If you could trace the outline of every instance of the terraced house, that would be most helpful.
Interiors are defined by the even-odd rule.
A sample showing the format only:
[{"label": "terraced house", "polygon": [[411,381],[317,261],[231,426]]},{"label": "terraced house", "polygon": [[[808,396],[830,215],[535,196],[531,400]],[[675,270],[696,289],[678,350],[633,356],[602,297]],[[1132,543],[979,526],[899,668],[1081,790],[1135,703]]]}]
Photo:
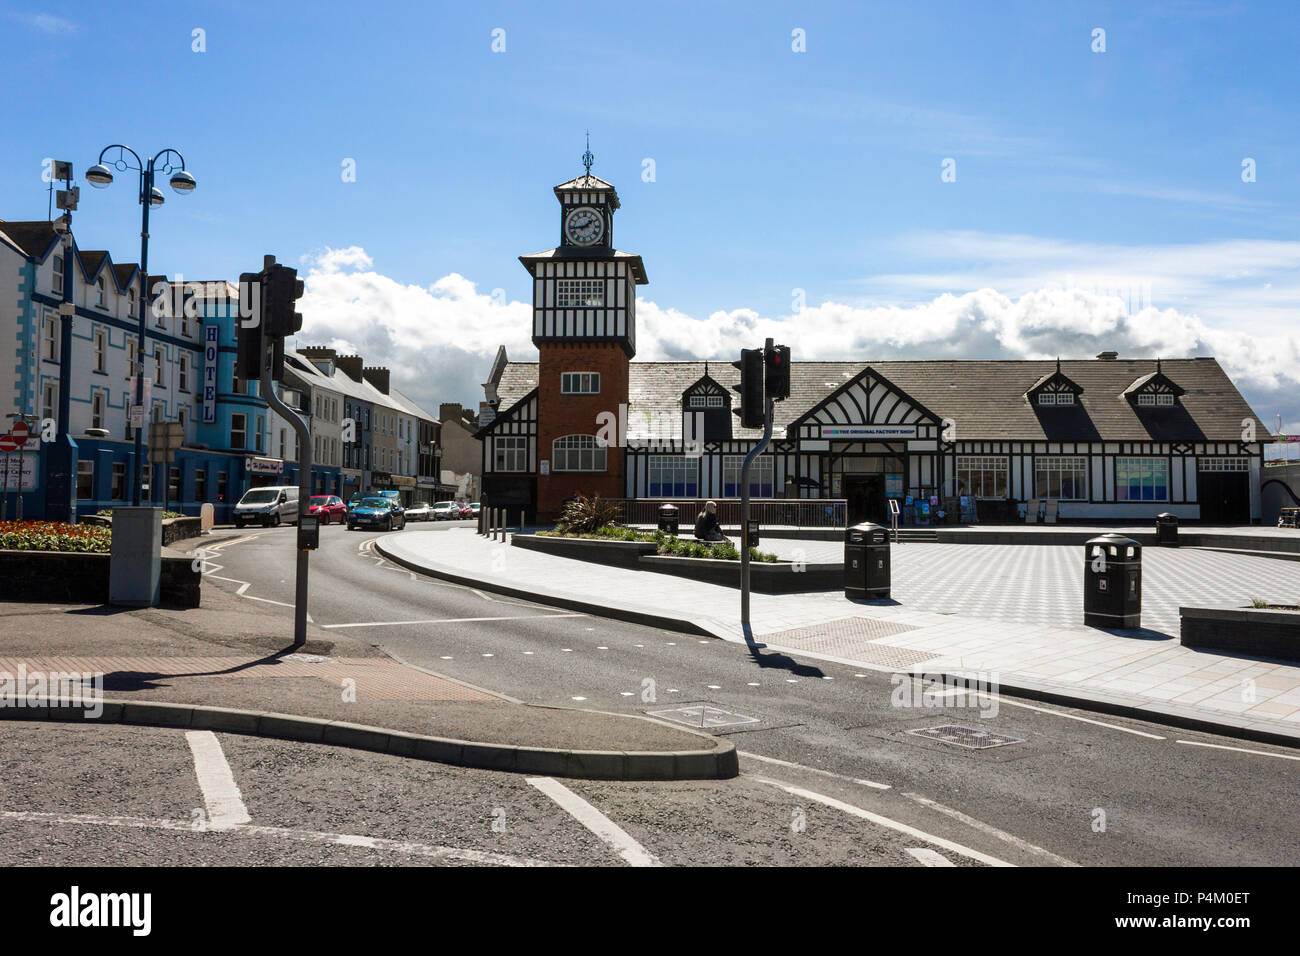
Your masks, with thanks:
[{"label": "terraced house", "polygon": [[[940,517],[973,521],[1015,521],[1042,516],[1064,520],[1146,520],[1162,512],[1205,522],[1242,523],[1259,520],[1263,445],[1271,435],[1214,358],[1121,357],[1111,350],[1084,361],[800,361],[795,327],[791,398],[776,405],[773,442],[751,473],[749,493],[755,498],[843,500],[847,521],[886,520],[893,499],[904,522],[931,523]],[[542,521],[556,516],[565,497],[579,493],[634,500],[734,498],[741,494],[741,462],[761,432],[740,427],[731,410],[740,373],[728,362],[635,362],[635,287],[648,282],[642,258],[613,248],[612,221],[620,202],[612,185],[588,174],[554,188],[560,207],[560,245],[519,259],[534,278],[533,337],[538,362],[510,362],[502,347],[485,382],[487,410],[482,419],[484,504],[524,509]],[[762,342],[735,342],[738,351]]]}]

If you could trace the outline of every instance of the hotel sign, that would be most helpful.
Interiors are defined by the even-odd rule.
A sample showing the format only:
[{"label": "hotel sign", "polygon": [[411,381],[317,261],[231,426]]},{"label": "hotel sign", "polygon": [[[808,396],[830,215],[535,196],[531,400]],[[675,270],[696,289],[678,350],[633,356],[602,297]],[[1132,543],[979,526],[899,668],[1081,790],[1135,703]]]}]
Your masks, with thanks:
[{"label": "hotel sign", "polygon": [[219,327],[215,324],[205,324],[204,329],[204,368],[202,384],[202,411],[204,424],[212,424],[216,422],[216,411],[219,351],[218,343]]},{"label": "hotel sign", "polygon": [[915,438],[917,433],[915,425],[822,425],[820,430],[821,438],[839,440],[890,439]]}]

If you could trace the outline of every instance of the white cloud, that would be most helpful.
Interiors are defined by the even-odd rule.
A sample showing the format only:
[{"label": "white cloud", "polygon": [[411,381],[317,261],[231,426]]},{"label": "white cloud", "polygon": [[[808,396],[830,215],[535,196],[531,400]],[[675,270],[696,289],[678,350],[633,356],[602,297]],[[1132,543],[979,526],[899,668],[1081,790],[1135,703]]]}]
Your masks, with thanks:
[{"label": "white cloud", "polygon": [[[987,286],[959,294],[945,293],[903,305],[856,305],[828,301],[787,316],[765,316],[744,306],[698,318],[648,299],[638,299],[637,357],[643,360],[734,359],[739,349],[772,338],[792,345],[797,359],[972,358],[1088,358],[1107,348],[1126,356],[1216,356],[1268,425],[1279,410],[1288,422],[1300,418],[1300,338],[1293,323],[1289,331],[1258,334],[1247,322],[1213,327],[1194,312],[1150,305],[1131,311],[1123,298],[1092,289],[1044,286],[1012,294]],[[448,274],[427,287],[403,284],[374,271],[370,256],[355,246],[309,256],[300,344],[324,344],[363,355],[368,363],[391,367],[396,385],[431,411],[443,400],[475,406],[482,397],[481,383],[500,344],[515,360],[534,360],[530,304],[483,292],[462,274]],[[1188,259],[1197,266],[1234,271],[1233,257],[1191,252]],[[1263,244],[1279,264],[1291,264],[1293,252],[1276,253],[1281,244]],[[1048,245],[1039,255],[1067,261],[1064,251]]]},{"label": "white cloud", "polygon": [[13,13],[9,15],[14,19],[42,32],[53,35],[69,34],[78,31],[78,26],[73,22],[54,15],[42,13]]}]

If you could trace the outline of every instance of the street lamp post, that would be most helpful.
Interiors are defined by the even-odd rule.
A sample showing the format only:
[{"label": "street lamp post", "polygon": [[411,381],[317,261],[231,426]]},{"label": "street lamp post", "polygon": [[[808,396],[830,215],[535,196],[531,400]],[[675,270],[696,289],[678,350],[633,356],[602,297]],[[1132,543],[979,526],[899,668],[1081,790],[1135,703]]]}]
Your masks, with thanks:
[{"label": "street lamp post", "polygon": [[[177,151],[167,147],[145,163],[131,148],[115,143],[101,151],[97,165],[87,171],[86,178],[95,188],[105,188],[113,182],[112,168],[120,171],[135,170],[139,172],[139,201],[142,207],[140,270],[141,290],[139,305],[137,349],[135,367],[135,406],[141,409],[140,426],[134,428],[134,457],[132,505],[141,506],[143,463],[143,431],[145,426],[143,373],[146,344],[146,322],[148,294],[148,260],[149,218],[151,206],[164,204],[164,194],[154,186],[156,173],[171,174],[169,182],[173,189],[182,194],[192,191],[196,185],[194,177],[186,171],[184,157]],[[117,155],[106,164],[105,157],[115,149]]]}]

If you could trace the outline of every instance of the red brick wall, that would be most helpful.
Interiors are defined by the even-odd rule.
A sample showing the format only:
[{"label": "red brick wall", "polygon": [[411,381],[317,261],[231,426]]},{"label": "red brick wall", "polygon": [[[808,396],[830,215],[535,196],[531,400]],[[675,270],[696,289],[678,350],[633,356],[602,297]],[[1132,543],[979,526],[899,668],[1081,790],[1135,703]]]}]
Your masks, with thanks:
[{"label": "red brick wall", "polygon": [[[620,405],[628,401],[629,358],[620,346],[614,343],[546,343],[539,346],[538,459],[552,459],[552,441],[561,436],[578,434],[595,435],[598,431],[597,416],[604,411],[618,414]],[[623,449],[612,445],[607,450],[607,467],[604,473],[552,473],[538,478],[538,517],[542,522],[557,517],[562,499],[578,493],[613,498],[624,498]],[[599,395],[561,395],[561,372],[599,372],[601,377]]]}]

